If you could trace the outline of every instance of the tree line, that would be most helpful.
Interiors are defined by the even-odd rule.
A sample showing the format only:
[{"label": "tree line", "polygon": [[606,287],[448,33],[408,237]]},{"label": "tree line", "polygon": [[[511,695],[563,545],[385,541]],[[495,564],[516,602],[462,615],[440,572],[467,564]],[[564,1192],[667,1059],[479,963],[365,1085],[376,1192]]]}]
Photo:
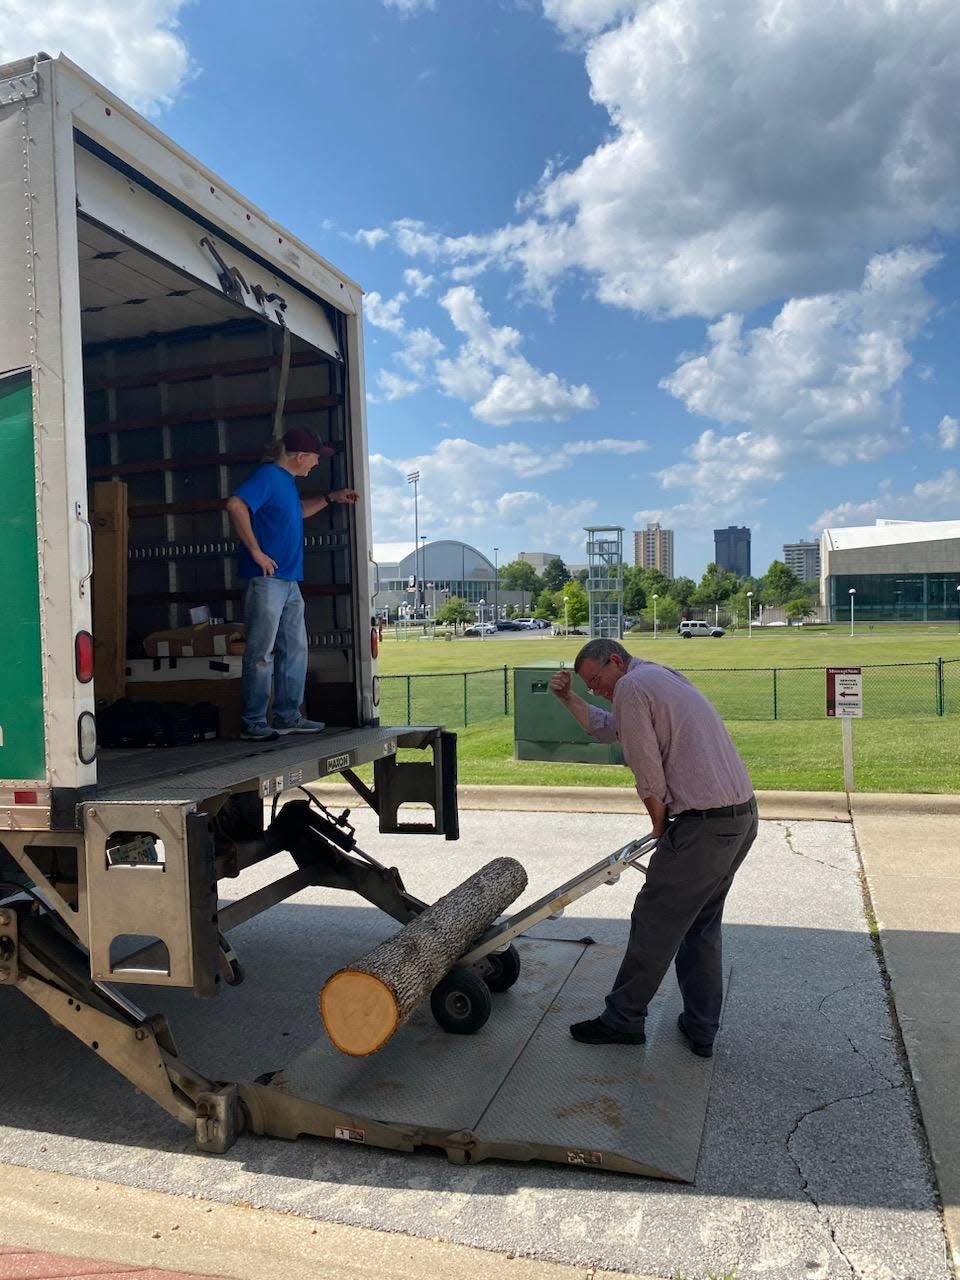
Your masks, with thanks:
[{"label": "tree line", "polygon": [[[698,583],[687,577],[667,578],[660,570],[623,565],[623,615],[652,623],[655,607],[659,625],[676,625],[685,614],[721,607],[744,617],[761,605],[784,607],[787,617],[798,621],[813,612],[818,599],[819,583],[802,581],[782,562],[774,559],[762,577],[741,577],[710,562]],[[589,621],[589,606],[586,588],[587,569],[573,577],[560,557],[553,557],[540,574],[526,561],[516,560],[499,567],[499,579],[501,590],[521,593],[522,604],[507,606],[507,616],[533,616],[577,627]],[[476,610],[465,601],[453,596],[437,611],[438,622],[454,623],[472,620]]]}]

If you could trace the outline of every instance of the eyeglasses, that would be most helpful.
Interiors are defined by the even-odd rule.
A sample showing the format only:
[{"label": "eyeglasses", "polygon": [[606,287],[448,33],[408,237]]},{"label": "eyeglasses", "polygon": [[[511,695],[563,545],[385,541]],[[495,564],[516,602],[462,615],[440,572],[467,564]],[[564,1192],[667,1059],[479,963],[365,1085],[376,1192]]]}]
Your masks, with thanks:
[{"label": "eyeglasses", "polygon": [[596,683],[602,673],[610,663],[611,659],[608,658],[590,677],[583,676],[581,672],[581,677],[589,690],[593,693],[597,694]]}]

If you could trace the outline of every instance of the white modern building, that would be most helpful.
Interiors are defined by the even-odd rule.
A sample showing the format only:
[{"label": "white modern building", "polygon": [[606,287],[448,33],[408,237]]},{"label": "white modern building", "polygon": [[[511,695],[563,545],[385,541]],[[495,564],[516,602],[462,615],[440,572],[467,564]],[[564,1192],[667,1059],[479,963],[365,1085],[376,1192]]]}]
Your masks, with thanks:
[{"label": "white modern building", "polygon": [[901,521],[880,519],[874,525],[824,530],[821,539],[821,601],[830,619],[841,620],[847,618],[853,591],[855,616],[867,620],[956,620],[960,615],[960,520],[934,521]]}]

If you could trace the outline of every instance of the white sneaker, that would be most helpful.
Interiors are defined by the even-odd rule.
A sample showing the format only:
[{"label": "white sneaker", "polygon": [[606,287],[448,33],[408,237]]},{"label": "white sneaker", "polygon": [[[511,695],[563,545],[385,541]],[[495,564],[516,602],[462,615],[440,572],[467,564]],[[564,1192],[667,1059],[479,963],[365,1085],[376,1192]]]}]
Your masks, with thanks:
[{"label": "white sneaker", "polygon": [[280,735],[299,734],[318,734],[324,731],[326,727],[325,723],[301,717],[298,721],[289,726],[275,726],[276,733]]}]

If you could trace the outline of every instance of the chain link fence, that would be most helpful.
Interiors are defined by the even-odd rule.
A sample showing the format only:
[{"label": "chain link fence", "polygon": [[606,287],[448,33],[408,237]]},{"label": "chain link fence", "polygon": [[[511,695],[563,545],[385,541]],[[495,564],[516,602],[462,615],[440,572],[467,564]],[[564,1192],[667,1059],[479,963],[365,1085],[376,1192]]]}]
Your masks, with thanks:
[{"label": "chain link fence", "polygon": [[[380,718],[384,724],[442,724],[450,727],[465,726],[510,715],[510,668],[503,667],[457,673],[381,676]],[[710,700],[724,719],[735,721],[817,720],[825,718],[825,667],[776,667],[772,668],[702,668],[683,672]],[[960,658],[940,658],[928,661],[862,666],[864,719],[960,715]]]},{"label": "chain link fence", "polygon": [[456,673],[438,673],[386,676],[380,676],[380,719],[383,724],[441,724],[448,727],[465,726],[510,715],[509,668],[503,667]]}]

